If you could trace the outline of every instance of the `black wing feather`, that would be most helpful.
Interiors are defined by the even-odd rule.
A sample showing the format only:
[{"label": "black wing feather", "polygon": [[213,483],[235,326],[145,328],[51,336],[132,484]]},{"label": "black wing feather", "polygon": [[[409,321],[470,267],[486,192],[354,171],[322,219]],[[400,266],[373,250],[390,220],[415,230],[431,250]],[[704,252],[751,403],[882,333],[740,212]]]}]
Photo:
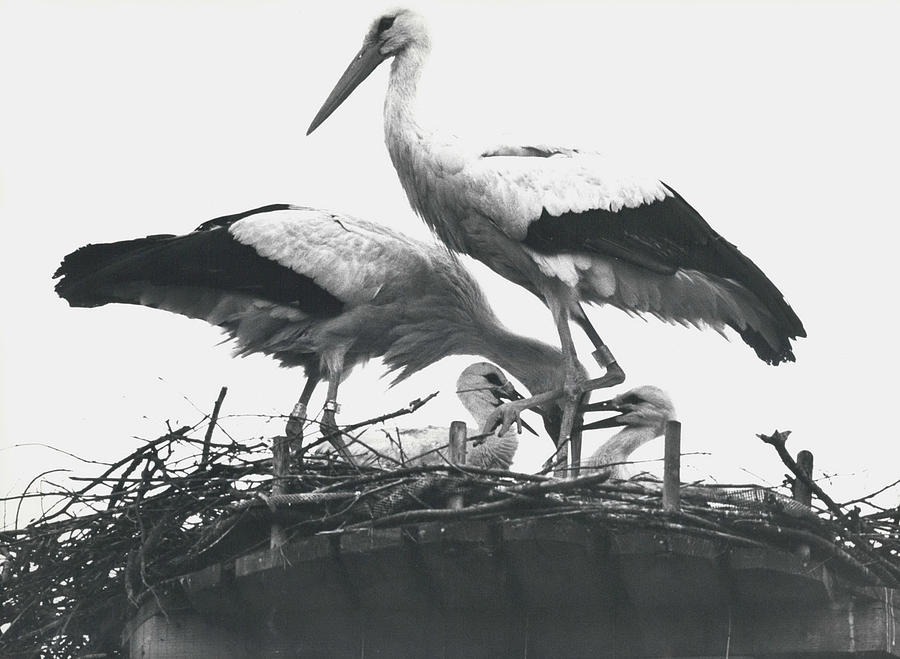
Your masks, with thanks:
[{"label": "black wing feather", "polygon": [[240,213],[223,216],[206,221],[197,227],[194,231],[205,231],[220,227],[227,227],[236,222],[250,216],[268,212],[288,210],[295,207],[289,204],[270,204],[252,210],[246,211]]},{"label": "black wing feather", "polygon": [[552,216],[545,210],[539,219],[530,225],[524,243],[536,251],[543,253],[586,251],[617,258],[662,275],[670,275],[679,270],[696,270],[736,282],[756,297],[772,316],[780,333],[784,335],[786,346],[772,346],[769,350],[757,331],[747,328],[741,335],[765,361],[775,362],[793,359],[787,339],[806,336],[802,323],[776,286],[752,261],[710,227],[698,212],[670,187],[666,186],[673,195],[662,200],[634,208],[623,208],[615,212],[600,209]]},{"label": "black wing feather", "polygon": [[183,236],[161,235],[107,244],[89,244],[66,256],[54,276],[61,279],[56,283],[56,292],[73,306],[92,307],[114,302],[137,302],[132,300],[117,299],[111,291],[118,284],[129,282],[144,282],[157,286],[190,286],[235,293],[247,294],[276,303],[290,305],[312,315],[335,315],[343,309],[343,303],[310,278],[261,256],[252,248],[237,241],[225,228],[232,223],[254,214],[291,208],[287,205],[279,204],[209,221],[194,232]]}]

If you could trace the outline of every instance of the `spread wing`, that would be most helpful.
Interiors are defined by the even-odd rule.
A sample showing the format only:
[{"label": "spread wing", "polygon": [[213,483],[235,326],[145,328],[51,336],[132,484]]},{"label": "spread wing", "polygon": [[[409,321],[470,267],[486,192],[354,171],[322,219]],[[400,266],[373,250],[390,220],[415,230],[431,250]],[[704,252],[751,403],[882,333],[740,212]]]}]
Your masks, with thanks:
[{"label": "spread wing", "polygon": [[227,299],[258,300],[293,308],[307,315],[327,315],[339,313],[345,302],[304,273],[285,267],[261,254],[252,244],[246,244],[235,237],[230,230],[234,223],[285,212],[288,206],[278,205],[210,221],[196,231],[182,236],[161,235],[107,244],[89,244],[66,256],[54,276],[59,279],[55,290],[73,306],[90,307],[116,302],[156,306],[185,315],[214,322],[213,309]]},{"label": "spread wing", "polygon": [[[789,339],[806,335],[802,323],[776,286],[752,261],[710,227],[700,214],[669,186],[596,154],[542,146],[490,148],[458,174],[466,178],[468,202],[473,210],[491,222],[512,239],[544,257],[576,255],[581,259],[596,256],[608,262],[629,264],[629,287],[654,286],[657,292],[637,297],[668,297],[656,308],[645,309],[669,319],[731,324],[766,362],[793,360]],[[678,272],[703,282],[702,286],[671,286],[665,291],[665,277],[674,277]],[[704,308],[704,312],[677,313],[682,296],[687,310]],[[729,307],[727,314],[715,309]],[[727,299],[722,305],[713,298]],[[709,302],[698,300],[701,293]],[[649,275],[643,283],[641,272]]]}]

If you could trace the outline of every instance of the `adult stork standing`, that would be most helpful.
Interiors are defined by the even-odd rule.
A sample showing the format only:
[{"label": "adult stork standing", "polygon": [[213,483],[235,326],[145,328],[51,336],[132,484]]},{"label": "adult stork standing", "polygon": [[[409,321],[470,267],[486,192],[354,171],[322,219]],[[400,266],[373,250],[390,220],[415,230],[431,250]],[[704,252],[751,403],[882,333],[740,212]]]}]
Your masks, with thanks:
[{"label": "adult stork standing", "polygon": [[[633,314],[651,314],[668,321],[722,329],[730,325],[769,365],[794,360],[791,340],[806,335],[800,320],[768,277],[733,245],[719,236],[673,188],[654,178],[637,175],[597,153],[538,144],[502,144],[473,149],[452,136],[431,131],[419,124],[415,112],[417,88],[431,42],[422,17],[405,8],[384,14],[374,21],[362,46],[311,123],[308,134],[317,128],[381,62],[393,57],[384,109],[384,130],[388,151],[412,207],[451,249],[474,256],[500,274],[530,290],[547,304],[556,323],[568,369],[562,387],[501,407],[504,429],[525,408],[562,397],[566,402],[559,443],[567,441],[578,402],[584,392],[623,382],[625,374],[585,315],[580,302],[610,304]],[[596,348],[595,358],[607,370],[602,377],[588,381],[580,378],[568,320],[574,319],[586,332]]]},{"label": "adult stork standing", "polygon": [[[477,424],[477,431],[466,434],[470,438],[478,433],[492,413],[505,400],[517,400],[522,398],[502,370],[489,362],[477,362],[466,367],[460,374],[456,383],[456,391],[458,398]],[[405,448],[390,437],[375,442],[365,441],[366,448],[376,449],[378,453],[369,453],[368,461],[360,460],[365,464],[376,464],[393,463],[385,466],[433,464],[447,464],[449,459],[448,440],[448,427],[432,427],[405,431],[397,438],[409,440]],[[515,428],[509,428],[505,434],[490,433],[478,443],[471,444],[467,449],[466,464],[482,468],[508,470],[513,462],[519,443],[518,434]],[[386,461],[377,454],[386,455],[391,459]]]},{"label": "adult stork standing", "polygon": [[625,479],[631,476],[630,471],[625,464],[632,453],[645,444],[664,435],[667,422],[676,419],[675,408],[668,394],[659,388],[651,385],[644,385],[632,389],[607,401],[588,404],[584,409],[592,411],[615,411],[620,413],[615,416],[585,424],[582,429],[586,430],[624,426],[622,430],[604,443],[589,457],[582,462],[583,470],[608,469],[611,478]]},{"label": "adult stork standing", "polygon": [[[394,384],[448,355],[479,354],[503,367],[533,393],[562,386],[562,355],[557,348],[510,332],[495,316],[475,279],[444,247],[426,244],[368,221],[317,209],[277,204],[207,221],[187,235],[157,235],[122,242],[87,245],[66,256],[56,273],[56,292],[74,307],[94,307],[111,303],[125,303],[157,308],[203,320],[221,328],[236,342],[235,355],[262,353],[272,356],[284,366],[303,366],[308,379],[286,425],[288,437],[299,439],[312,391],[323,378],[329,383],[322,424],[338,450],[350,458],[335,426],[338,386],[354,366],[381,356],[390,372],[398,372]],[[561,411],[547,406],[548,432],[558,428]]]}]

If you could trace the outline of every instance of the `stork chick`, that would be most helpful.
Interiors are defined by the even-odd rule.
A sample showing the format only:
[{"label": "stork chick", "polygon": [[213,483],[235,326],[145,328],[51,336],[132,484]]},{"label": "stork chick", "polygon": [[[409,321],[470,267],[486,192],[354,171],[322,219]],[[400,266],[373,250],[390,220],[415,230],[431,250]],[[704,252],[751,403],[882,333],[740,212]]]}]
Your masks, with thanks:
[{"label": "stork chick", "polygon": [[622,430],[602,445],[588,458],[583,462],[583,469],[590,470],[605,468],[609,470],[611,479],[628,479],[632,474],[626,463],[633,452],[645,444],[665,434],[666,422],[677,419],[674,406],[669,396],[660,388],[650,385],[644,385],[630,390],[607,401],[589,404],[584,407],[585,411],[618,411],[618,415],[583,425],[582,431],[593,429],[625,426]]},{"label": "stork chick", "polygon": [[[459,400],[476,422],[476,429],[468,428],[467,437],[472,437],[479,433],[492,412],[505,400],[518,400],[523,399],[502,370],[489,362],[477,362],[465,368],[458,377],[456,385]],[[390,459],[386,460],[375,455],[356,456],[363,464],[391,467],[400,464],[407,466],[434,464],[448,464],[448,428],[431,426],[425,429],[401,431],[400,438],[406,438],[414,442],[401,453],[396,443],[387,439],[375,441],[366,441],[366,445]],[[505,434],[492,433],[478,443],[469,443],[467,447],[466,464],[482,468],[508,470],[512,463],[519,444],[518,433],[511,427]]]}]

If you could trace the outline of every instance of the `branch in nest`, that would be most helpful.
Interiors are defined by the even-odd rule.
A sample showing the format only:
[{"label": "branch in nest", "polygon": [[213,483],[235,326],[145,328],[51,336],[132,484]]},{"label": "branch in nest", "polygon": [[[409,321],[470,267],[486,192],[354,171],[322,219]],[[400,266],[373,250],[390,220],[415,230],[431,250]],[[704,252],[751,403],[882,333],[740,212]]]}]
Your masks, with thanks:
[{"label": "branch in nest", "polygon": [[[353,424],[349,425],[337,430],[337,433],[345,435],[354,441],[358,438],[348,434],[352,431],[363,427],[377,424],[404,415],[412,414],[438,395],[437,391],[422,398],[418,398],[412,401],[405,407],[390,413],[386,414]],[[325,435],[304,446],[301,453],[304,454],[313,448],[329,440],[335,433],[333,432]]]},{"label": "branch in nest", "polygon": [[773,445],[782,461],[800,481],[816,494],[819,498],[840,521],[846,523],[846,517],[841,509],[797,464],[786,448],[786,442],[792,431],[781,431],[776,430],[770,435],[760,434],[756,436],[765,443]]}]

